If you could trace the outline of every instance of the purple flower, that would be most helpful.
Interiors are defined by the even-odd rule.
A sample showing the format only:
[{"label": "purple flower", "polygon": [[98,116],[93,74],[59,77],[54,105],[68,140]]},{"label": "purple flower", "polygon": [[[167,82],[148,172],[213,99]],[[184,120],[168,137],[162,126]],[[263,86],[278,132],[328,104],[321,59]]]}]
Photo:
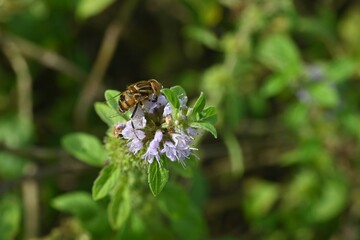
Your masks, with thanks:
[{"label": "purple flower", "polygon": [[129,143],[128,141],[128,145],[130,152],[131,152],[135,154],[140,150],[143,148],[143,144],[141,140],[137,139],[135,139],[131,140]]},{"label": "purple flower", "polygon": [[144,102],[144,111],[151,113],[151,114],[155,112],[153,111],[156,109],[158,109],[166,105],[167,104],[167,100],[166,100],[165,96],[161,95],[159,96],[158,96],[156,101],[155,102],[150,99],[150,100]]},{"label": "purple flower", "polygon": [[166,105],[163,112],[163,117],[165,117],[172,114],[172,108],[169,102],[167,105],[166,103]]},{"label": "purple flower", "polygon": [[317,64],[311,64],[306,66],[305,67],[305,74],[306,72],[309,77],[309,80],[312,81],[319,81],[323,80],[325,74],[324,73],[324,69],[321,65]]},{"label": "purple flower", "polygon": [[176,147],[175,149],[175,144],[173,142],[169,141],[165,141],[164,146],[164,147],[161,151],[161,153],[165,153],[168,158],[172,161],[174,161],[178,159],[177,154]]},{"label": "purple flower", "polygon": [[187,105],[186,105],[188,100],[187,96],[183,94],[179,97],[180,108],[187,109]]},{"label": "purple flower", "polygon": [[160,160],[160,156],[159,147],[160,143],[162,140],[163,135],[161,131],[162,130],[157,130],[155,134],[154,138],[150,143],[146,152],[142,157],[144,159],[150,163],[152,163],[154,158],[158,161]]},{"label": "purple flower", "polygon": [[165,141],[164,146],[164,147],[161,151],[161,153],[165,153],[166,156],[172,161],[178,160],[183,166],[184,164],[184,159],[188,158],[190,155],[192,150],[198,150],[189,146],[192,144],[193,137],[192,137],[182,132],[179,133],[174,133],[171,135],[172,141]]},{"label": "purple flower", "polygon": [[[186,95],[181,95],[179,98],[180,108],[183,109],[187,109],[187,106],[186,106],[188,99]],[[170,103],[167,103],[165,106],[164,110],[163,111],[163,117],[165,117],[172,114],[172,107]],[[181,116],[184,121],[186,117],[187,116],[183,115]]]},{"label": "purple flower", "polygon": [[130,152],[134,153],[135,154],[140,150],[141,150],[143,146],[143,142],[142,141],[140,141],[144,139],[146,135],[145,135],[144,131],[140,130],[145,127],[146,123],[146,119],[143,117],[139,118],[135,118],[137,119],[130,120],[126,123],[125,127],[122,131],[122,135],[124,139],[128,140],[127,144],[129,148]]},{"label": "purple flower", "polygon": [[198,133],[199,135],[199,131],[197,129],[190,127],[186,129],[186,132],[190,135],[188,136],[195,137]]},{"label": "purple flower", "polygon": [[[141,139],[140,140],[145,138],[145,133],[140,129],[143,129],[142,124],[141,126],[138,120],[137,122],[134,118],[134,120],[130,120],[126,123],[125,127],[122,132],[123,138],[128,140],[139,139]],[[143,118],[146,124],[146,121],[144,117]]]}]

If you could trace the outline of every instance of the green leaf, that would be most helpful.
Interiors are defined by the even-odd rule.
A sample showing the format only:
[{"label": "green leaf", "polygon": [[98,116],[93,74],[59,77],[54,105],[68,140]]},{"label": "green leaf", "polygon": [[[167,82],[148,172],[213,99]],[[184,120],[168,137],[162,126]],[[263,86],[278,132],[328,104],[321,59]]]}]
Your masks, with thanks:
[{"label": "green leaf", "polygon": [[197,114],[200,114],[203,109],[204,109],[206,101],[205,102],[205,98],[203,92],[201,92],[200,96],[198,98],[195,103],[193,107],[193,113],[196,117]]},{"label": "green leaf", "polygon": [[355,72],[357,69],[357,63],[353,59],[347,58],[340,58],[342,59],[337,59],[326,67],[326,74],[325,78],[328,80],[335,82],[342,82],[349,79]]},{"label": "green leaf", "polygon": [[108,209],[109,222],[113,228],[118,229],[122,227],[126,222],[130,215],[132,208],[130,195],[129,190],[125,185],[119,185],[117,190],[112,197]]},{"label": "green leaf", "polygon": [[200,120],[203,121],[205,121],[210,123],[214,125],[217,121],[217,111],[215,107],[211,106],[206,108],[201,112],[201,116]]},{"label": "green leaf", "polygon": [[207,122],[197,121],[199,122],[194,122],[190,123],[190,126],[196,128],[202,129],[207,131],[211,133],[216,139],[217,137],[217,132],[215,128],[211,123]]},{"label": "green leaf", "polygon": [[177,173],[183,177],[188,178],[192,177],[194,168],[198,163],[198,161],[194,155],[190,155],[189,158],[185,159],[184,164],[185,162],[185,166],[184,166],[177,161],[168,163],[169,168],[171,168],[171,172],[173,170]]},{"label": "green leaf", "polygon": [[164,161],[160,159],[160,162],[154,162],[148,165],[148,181],[150,189],[154,196],[157,196],[162,190],[166,184],[168,180],[168,170],[164,165]]},{"label": "green leaf", "polygon": [[75,157],[91,165],[96,166],[100,166],[104,164],[106,156],[106,153],[100,141],[94,136],[84,133],[73,133],[67,135],[62,138],[62,145],[65,149],[67,151]]},{"label": "green leaf", "polygon": [[185,28],[185,34],[189,37],[201,43],[207,47],[213,49],[217,49],[218,47],[218,40],[215,34],[211,31],[205,28],[196,26],[190,26]]},{"label": "green leaf", "polygon": [[27,164],[31,161],[24,158],[25,157],[20,157],[16,155],[6,152],[1,152],[0,150],[0,179],[14,179],[19,178],[24,175],[24,169],[25,171]]},{"label": "green leaf", "polygon": [[76,15],[81,18],[84,19],[91,17],[98,14],[111,5],[114,1],[115,0],[103,0],[99,1],[89,0],[80,0],[76,10]]},{"label": "green leaf", "polygon": [[321,195],[315,203],[313,209],[310,213],[312,217],[311,219],[315,221],[321,222],[325,222],[330,220],[337,216],[346,208],[347,204],[347,188],[345,184],[341,181],[332,179],[333,180],[328,180],[323,184],[321,186]]},{"label": "green leaf", "polygon": [[181,187],[177,184],[169,181],[169,186],[166,187],[161,195],[159,195],[157,203],[159,204],[159,207],[163,214],[169,218],[171,226],[177,235],[177,239],[204,239],[204,224],[203,219],[199,210],[191,201],[188,196],[188,193]]},{"label": "green leaf", "polygon": [[339,100],[339,97],[337,92],[334,86],[329,85],[329,84],[320,83],[318,84],[312,85],[309,89],[311,95],[315,102],[325,107],[334,107],[338,104]]},{"label": "green leaf", "polygon": [[118,109],[119,109],[119,105],[118,103],[120,95],[120,92],[116,90],[106,90],[104,95],[106,100],[106,102],[110,108],[112,108],[114,111],[119,112]]},{"label": "green leaf", "polygon": [[246,191],[244,195],[244,203],[243,201],[245,211],[247,216],[252,219],[260,219],[267,215],[276,201],[279,197],[280,192],[277,185],[269,182],[257,180],[251,180],[246,183]]},{"label": "green leaf", "polygon": [[20,202],[18,198],[14,196],[9,194],[10,195],[2,195],[0,199],[0,239],[17,239],[16,236],[19,237],[18,234],[20,229],[21,221],[21,207]]},{"label": "green leaf", "polygon": [[305,105],[300,103],[296,103],[290,105],[287,110],[284,114],[284,122],[288,124],[291,127],[295,129],[299,129],[299,127],[303,127],[304,128],[307,126],[309,119],[308,107]]},{"label": "green leaf", "polygon": [[227,132],[224,136],[224,141],[230,156],[231,168],[231,169],[234,174],[242,174],[244,170],[244,166],[243,159],[242,149],[238,141],[233,133]]},{"label": "green leaf", "polygon": [[178,98],[173,91],[172,91],[169,89],[165,88],[160,91],[165,95],[165,96],[169,103],[172,105],[173,109],[174,111],[174,109],[178,109],[180,105]]},{"label": "green leaf", "polygon": [[177,97],[178,98],[182,95],[186,95],[186,93],[184,89],[180,86],[177,85],[170,88],[170,89]]},{"label": "green leaf", "polygon": [[89,193],[85,192],[77,191],[79,192],[73,192],[64,194],[53,199],[51,205],[57,210],[72,214],[80,219],[80,220],[85,221],[89,220],[91,218],[95,217],[97,212],[99,208],[95,201],[94,201]]},{"label": "green leaf", "polygon": [[4,143],[7,147],[18,147],[26,145],[32,140],[33,134],[33,123],[29,119],[13,114],[6,115],[2,113],[0,116],[0,142]]},{"label": "green leaf", "polygon": [[117,165],[113,164],[104,167],[95,181],[92,190],[92,195],[94,200],[97,200],[102,198],[109,194],[114,188],[117,182],[119,182],[120,178],[120,171]]},{"label": "green leaf", "polygon": [[278,71],[290,73],[293,75],[299,74],[301,65],[300,55],[298,50],[296,46],[293,41],[286,35],[275,34],[277,35],[271,35],[265,38],[263,38],[259,48],[258,55],[259,60],[264,64],[275,71]]},{"label": "green leaf", "polygon": [[289,79],[286,75],[282,74],[273,74],[265,80],[265,82],[260,91],[263,96],[266,97],[270,97],[274,96],[278,94],[285,89],[288,85]]},{"label": "green leaf", "polygon": [[111,127],[115,124],[120,122],[124,122],[123,123],[127,121],[128,120],[124,117],[125,115],[120,114],[116,111],[111,108],[106,104],[98,102],[99,103],[95,103],[95,110],[99,117],[110,127]]}]

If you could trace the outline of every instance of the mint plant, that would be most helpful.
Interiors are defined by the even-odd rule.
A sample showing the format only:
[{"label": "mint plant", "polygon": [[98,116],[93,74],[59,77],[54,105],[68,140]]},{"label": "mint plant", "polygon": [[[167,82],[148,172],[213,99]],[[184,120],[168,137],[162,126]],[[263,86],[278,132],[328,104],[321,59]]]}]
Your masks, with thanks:
[{"label": "mint plant", "polygon": [[120,92],[113,90],[106,90],[105,95],[106,103],[96,103],[95,108],[100,117],[109,127],[105,140],[105,150],[107,154],[107,163],[100,172],[93,186],[93,199],[98,200],[110,195],[109,214],[110,223],[114,227],[119,229],[135,207],[136,203],[131,196],[136,192],[143,192],[147,183],[154,196],[158,196],[169,180],[169,175],[175,173],[186,174],[187,168],[191,168],[197,160],[196,152],[198,149],[194,146],[195,140],[205,131],[210,132],[216,139],[217,135],[214,125],[216,121],[216,109],[212,107],[206,107],[205,97],[202,93],[192,106],[189,106],[185,90],[179,86],[175,86],[168,89],[162,89],[162,94],[155,99],[146,100],[137,109],[134,116],[130,119],[133,109],[123,114],[119,113],[117,104]]}]

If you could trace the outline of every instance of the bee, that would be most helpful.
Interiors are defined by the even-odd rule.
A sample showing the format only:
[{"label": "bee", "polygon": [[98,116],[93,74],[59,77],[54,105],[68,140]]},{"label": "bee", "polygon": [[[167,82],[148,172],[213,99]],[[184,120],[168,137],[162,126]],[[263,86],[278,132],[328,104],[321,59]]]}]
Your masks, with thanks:
[{"label": "bee", "polygon": [[134,111],[132,112],[131,119],[135,115],[138,105],[142,105],[144,100],[151,100],[155,102],[157,101],[157,97],[161,94],[160,91],[162,89],[162,85],[158,81],[154,79],[146,80],[137,82],[131,85],[124,91],[120,93],[119,102],[118,100],[119,112],[124,113],[130,109],[135,106]]}]

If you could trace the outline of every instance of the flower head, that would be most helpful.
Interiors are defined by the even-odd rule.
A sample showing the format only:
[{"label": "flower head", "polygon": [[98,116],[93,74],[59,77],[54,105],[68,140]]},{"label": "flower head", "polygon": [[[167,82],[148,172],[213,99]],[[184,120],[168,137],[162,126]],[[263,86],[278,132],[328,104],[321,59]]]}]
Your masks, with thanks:
[{"label": "flower head", "polygon": [[138,106],[137,111],[132,118],[124,125],[117,124],[117,128],[122,127],[121,135],[123,139],[127,140],[127,145],[130,152],[136,155],[140,152],[143,152],[138,156],[146,161],[146,162],[151,163],[155,160],[159,162],[161,157],[164,156],[172,161],[179,161],[183,166],[185,159],[190,157],[192,151],[197,149],[192,147],[194,138],[199,132],[195,129],[187,126],[186,121],[187,117],[185,113],[188,108],[186,104],[188,100],[186,94],[181,94],[179,97],[179,115],[177,121],[173,121],[172,113],[174,112],[173,106],[169,103],[164,95],[160,95],[154,99],[150,99],[143,102],[142,106]]}]

